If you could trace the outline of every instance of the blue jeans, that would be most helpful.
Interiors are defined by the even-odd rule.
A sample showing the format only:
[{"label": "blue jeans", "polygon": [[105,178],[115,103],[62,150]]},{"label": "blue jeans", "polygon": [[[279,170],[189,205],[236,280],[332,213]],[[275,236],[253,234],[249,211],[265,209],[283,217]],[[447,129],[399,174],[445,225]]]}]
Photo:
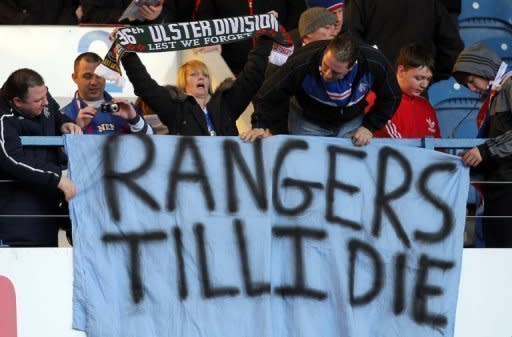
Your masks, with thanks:
[{"label": "blue jeans", "polygon": [[346,122],[340,126],[324,127],[316,124],[305,119],[301,114],[302,113],[295,107],[290,109],[288,121],[289,133],[293,135],[323,136],[332,137],[338,137],[342,138],[351,136],[348,135],[353,132],[361,126],[364,115],[362,114]]}]

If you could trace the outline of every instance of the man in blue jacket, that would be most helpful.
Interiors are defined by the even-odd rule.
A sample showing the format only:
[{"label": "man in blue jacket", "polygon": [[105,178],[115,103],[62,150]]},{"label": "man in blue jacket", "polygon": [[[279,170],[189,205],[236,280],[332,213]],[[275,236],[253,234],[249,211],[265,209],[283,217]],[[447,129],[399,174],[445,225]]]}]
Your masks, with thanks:
[{"label": "man in blue jacket", "polygon": [[[102,61],[101,57],[94,53],[90,52],[86,52],[81,54],[75,59],[72,77],[78,88],[71,102],[61,110],[81,127],[84,134],[118,135],[130,133],[153,134],[151,127],[146,123],[144,119],[137,111],[133,105],[121,100],[114,100],[105,90],[105,79],[95,74],[94,71]],[[119,107],[119,111],[107,111],[101,108],[104,104],[113,102]]]}]

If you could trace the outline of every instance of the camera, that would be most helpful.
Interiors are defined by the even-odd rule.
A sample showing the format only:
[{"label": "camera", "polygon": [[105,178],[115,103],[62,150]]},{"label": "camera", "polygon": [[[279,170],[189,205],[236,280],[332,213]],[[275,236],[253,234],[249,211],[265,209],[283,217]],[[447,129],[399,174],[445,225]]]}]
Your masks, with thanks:
[{"label": "camera", "polygon": [[120,108],[118,104],[116,103],[104,103],[100,105],[100,112],[103,113],[109,113],[118,112]]}]

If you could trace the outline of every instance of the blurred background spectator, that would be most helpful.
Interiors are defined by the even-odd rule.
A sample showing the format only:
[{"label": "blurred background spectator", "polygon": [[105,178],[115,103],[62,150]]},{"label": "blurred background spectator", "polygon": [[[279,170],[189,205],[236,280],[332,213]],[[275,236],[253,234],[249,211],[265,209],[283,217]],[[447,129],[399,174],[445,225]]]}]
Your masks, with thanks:
[{"label": "blurred background spectator", "polygon": [[324,8],[320,7],[312,7],[303,12],[300,17],[298,31],[303,44],[307,44],[315,41],[332,39],[337,35],[336,22],[337,22],[335,16]]},{"label": "blurred background spectator", "polygon": [[[196,19],[200,20],[261,14],[271,11],[277,11],[279,22],[289,31],[297,27],[298,21],[300,15],[306,7],[304,0],[254,0],[199,0],[196,13]],[[222,55],[229,67],[235,75],[239,74],[247,60],[248,53],[252,49],[254,40],[246,40],[236,43],[226,44],[222,46]]]},{"label": "blurred background spectator", "polygon": [[38,0],[0,0],[0,24],[17,25],[17,24],[38,25],[73,25],[77,24],[77,20],[75,12],[78,6],[78,0],[50,0],[46,1]]},{"label": "blurred background spectator", "polygon": [[307,0],[306,2],[308,8],[315,7],[323,7],[336,16],[335,33],[338,34],[342,30],[343,20],[343,13],[345,1],[343,0]]},{"label": "blurred background spectator", "polygon": [[441,3],[444,4],[450,16],[453,20],[458,27],[458,17],[461,13],[462,3],[461,5],[461,0],[440,0]]},{"label": "blurred background spectator", "polygon": [[456,58],[464,46],[456,26],[445,7],[437,0],[350,0],[345,10],[345,24],[350,32],[372,45],[376,45],[392,63],[397,58],[400,48],[411,43],[419,43],[433,53],[435,61],[435,70],[433,82],[450,77],[451,71]]},{"label": "blurred background spectator", "polygon": [[[80,23],[101,24],[119,24],[119,19],[124,11],[133,0],[81,0],[79,9],[77,15]],[[145,18],[144,23],[152,23],[175,22],[177,17],[176,2],[178,0],[161,0],[156,6],[141,6],[141,13]],[[137,21],[132,21],[135,23],[142,23]]]},{"label": "blurred background spectator", "polygon": [[[151,126],[155,134],[160,135],[165,135],[169,134],[169,130],[161,121],[156,113],[139,97],[135,100],[135,104],[139,107],[142,114],[147,123]],[[170,90],[174,90],[174,86],[166,85],[164,86]]]}]

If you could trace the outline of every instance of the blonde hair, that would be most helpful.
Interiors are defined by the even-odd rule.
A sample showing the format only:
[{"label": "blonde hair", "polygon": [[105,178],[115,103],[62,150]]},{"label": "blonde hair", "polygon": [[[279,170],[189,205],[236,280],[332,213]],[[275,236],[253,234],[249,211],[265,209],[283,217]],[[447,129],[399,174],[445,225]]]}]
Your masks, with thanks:
[{"label": "blonde hair", "polygon": [[[198,60],[194,59],[187,62],[181,65],[178,70],[177,79],[177,88],[180,93],[185,93],[186,81],[187,71],[191,71],[195,70],[197,71],[204,72],[209,78],[209,71],[207,65],[202,62]],[[211,95],[211,84],[208,88],[208,91]]]}]

